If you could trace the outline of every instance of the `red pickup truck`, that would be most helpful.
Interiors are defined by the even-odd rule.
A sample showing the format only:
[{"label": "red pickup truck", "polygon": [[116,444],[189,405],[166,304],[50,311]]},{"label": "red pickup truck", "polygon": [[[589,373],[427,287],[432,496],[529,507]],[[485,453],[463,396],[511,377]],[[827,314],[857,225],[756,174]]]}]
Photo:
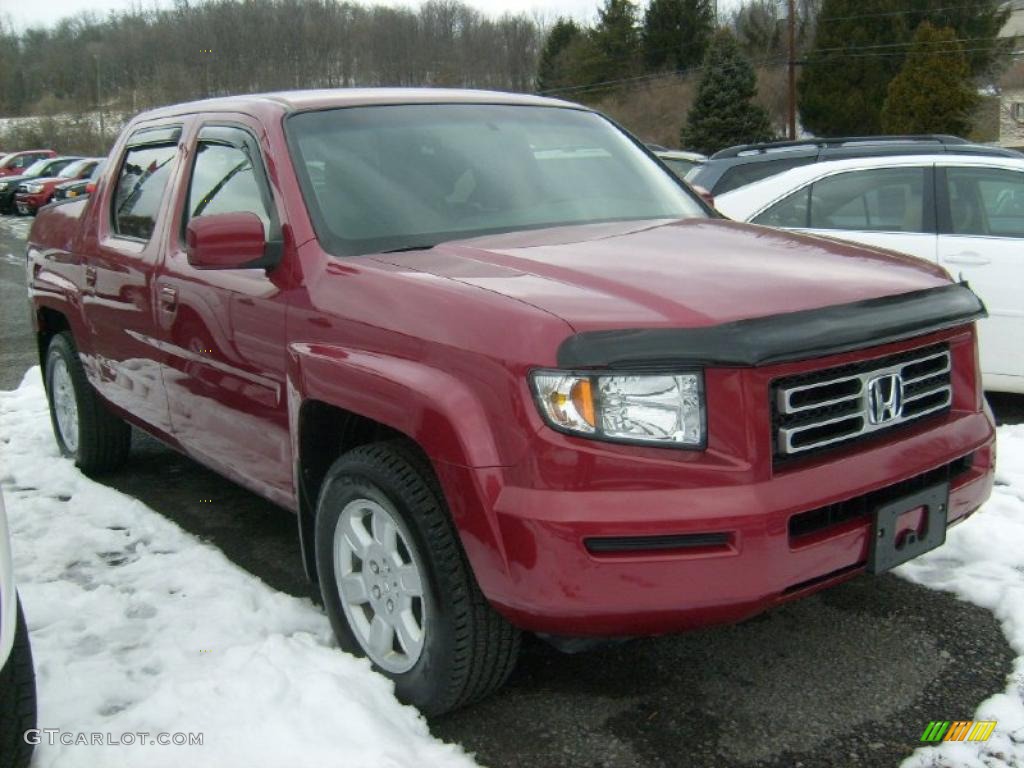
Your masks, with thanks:
[{"label": "red pickup truck", "polygon": [[862,573],[885,570],[943,543],[948,525],[966,518],[988,498],[993,481],[994,425],[980,386],[974,321],[985,313],[976,295],[935,266],[897,254],[727,221],[702,202],[634,138],[586,107],[540,97],[446,90],[336,90],[216,99],[143,113],[125,128],[91,197],[45,207],[31,230],[28,249],[30,295],[57,443],[87,473],[111,470],[128,456],[131,423],[297,514],[298,543],[340,644],[395,680],[398,696],[434,714],[494,691],[512,670],[523,629],[565,646],[600,638],[664,633],[744,618]]}]

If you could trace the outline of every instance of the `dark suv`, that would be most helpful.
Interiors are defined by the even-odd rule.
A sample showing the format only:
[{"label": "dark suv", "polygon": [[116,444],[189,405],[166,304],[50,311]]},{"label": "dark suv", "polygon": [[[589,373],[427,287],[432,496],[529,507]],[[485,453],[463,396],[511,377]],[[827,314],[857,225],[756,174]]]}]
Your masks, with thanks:
[{"label": "dark suv", "polygon": [[841,137],[828,139],[812,139],[741,145],[719,151],[689,173],[686,180],[707,190],[713,195],[719,195],[801,165],[822,161],[867,156],[949,153],[1017,157],[1024,156],[1015,150],[971,142],[958,137],[946,135],[907,135],[898,136]]}]

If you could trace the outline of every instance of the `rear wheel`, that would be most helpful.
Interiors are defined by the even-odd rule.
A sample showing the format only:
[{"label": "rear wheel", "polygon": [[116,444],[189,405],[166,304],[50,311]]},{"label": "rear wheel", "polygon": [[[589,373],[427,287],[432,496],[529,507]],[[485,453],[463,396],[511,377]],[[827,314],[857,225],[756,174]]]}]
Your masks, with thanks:
[{"label": "rear wheel", "polygon": [[62,332],[53,337],[49,346],[46,361],[45,381],[54,433],[61,452],[71,459],[88,475],[116,469],[124,463],[129,453],[131,434],[129,425],[109,411],[88,381],[70,333]]},{"label": "rear wheel", "polygon": [[36,694],[34,670],[27,629],[19,602],[17,609],[15,636],[11,653],[0,671],[0,768],[23,768],[29,764],[33,748],[31,744],[25,743],[25,731],[36,728]]},{"label": "rear wheel", "polygon": [[480,591],[463,552],[431,466],[406,442],[398,441],[362,446],[340,457],[329,470],[318,502],[315,547],[322,598],[341,648],[369,659],[378,670],[394,681],[398,697],[430,715],[440,714],[488,695],[505,681],[517,661],[520,633],[493,610]]}]

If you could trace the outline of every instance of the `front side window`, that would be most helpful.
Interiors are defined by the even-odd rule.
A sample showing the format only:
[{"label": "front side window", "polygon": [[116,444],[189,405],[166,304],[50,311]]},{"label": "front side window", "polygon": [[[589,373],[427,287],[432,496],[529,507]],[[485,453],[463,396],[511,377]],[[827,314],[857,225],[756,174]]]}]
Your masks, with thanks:
[{"label": "front side window", "polygon": [[808,226],[809,214],[809,205],[811,184],[782,199],[754,218],[752,223],[768,226],[784,228],[803,228]]},{"label": "front side window", "polygon": [[189,192],[189,200],[186,210],[186,221],[199,216],[235,212],[250,212],[255,214],[263,221],[265,234],[269,232],[270,218],[249,154],[238,147],[217,143],[199,142]]},{"label": "front side window", "polygon": [[28,166],[22,173],[27,176],[40,176],[46,170],[50,160],[37,160],[37,161]]},{"label": "front side window", "polygon": [[57,175],[58,178],[67,179],[75,179],[92,168],[91,164],[95,161],[85,160],[74,161],[63,167]]},{"label": "front side window", "polygon": [[924,167],[879,169],[845,172],[816,182],[812,185],[810,201],[810,227],[818,229],[890,232],[923,232],[924,206]]},{"label": "front side window", "polygon": [[127,150],[121,167],[113,200],[112,218],[114,231],[117,235],[147,240],[152,236],[177,147],[173,144],[163,145],[148,145],[132,147]]},{"label": "front side window", "polygon": [[946,175],[950,209],[950,228],[953,234],[1024,238],[1024,173],[1009,170],[962,167],[946,169]]},{"label": "front side window", "polygon": [[621,220],[654,220],[707,216],[704,207],[677,180],[613,125],[594,113],[573,109],[507,105],[427,104],[336,109],[296,114],[286,121],[294,161],[321,244],[337,255],[352,255],[404,248],[427,248],[443,241],[518,230]]}]

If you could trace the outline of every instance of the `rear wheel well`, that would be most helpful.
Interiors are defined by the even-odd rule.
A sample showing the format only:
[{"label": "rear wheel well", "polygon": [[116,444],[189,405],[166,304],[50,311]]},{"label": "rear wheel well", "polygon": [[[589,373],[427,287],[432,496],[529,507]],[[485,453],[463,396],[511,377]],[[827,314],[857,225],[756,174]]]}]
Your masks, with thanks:
[{"label": "rear wheel well", "polygon": [[317,584],[314,545],[316,506],[324,479],[331,466],[339,456],[362,445],[389,440],[402,439],[427,460],[426,454],[418,444],[406,435],[386,425],[353,412],[317,400],[308,400],[300,406],[298,422],[299,525],[302,554],[307,574],[313,584]]},{"label": "rear wheel well", "polygon": [[37,320],[37,345],[40,364],[45,368],[46,355],[52,338],[63,331],[70,331],[70,325],[65,315],[58,311],[47,307],[42,307],[37,310],[36,316]]}]

